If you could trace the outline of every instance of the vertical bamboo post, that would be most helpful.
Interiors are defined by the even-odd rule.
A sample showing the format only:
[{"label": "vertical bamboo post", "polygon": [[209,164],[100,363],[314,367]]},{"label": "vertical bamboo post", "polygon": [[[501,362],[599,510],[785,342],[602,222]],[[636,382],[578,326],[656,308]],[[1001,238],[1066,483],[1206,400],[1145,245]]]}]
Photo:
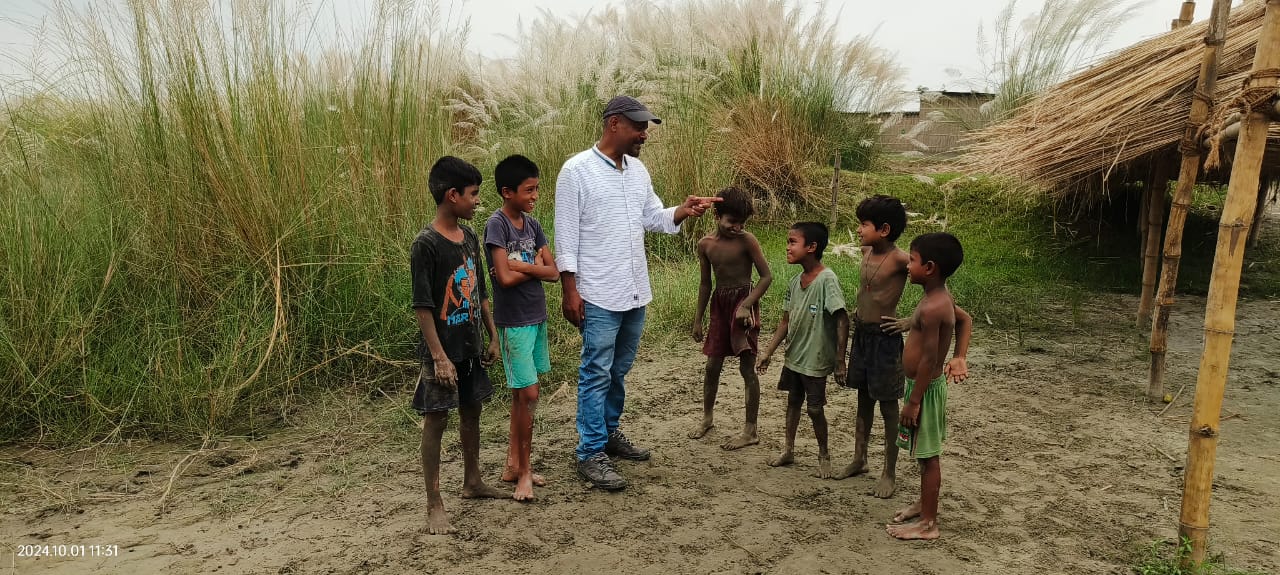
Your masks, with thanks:
[{"label": "vertical bamboo post", "polygon": [[834,162],[833,177],[831,186],[832,194],[832,199],[830,221],[830,227],[833,232],[837,222],[838,212],[838,187],[841,163],[841,155],[838,150],[834,155]]},{"label": "vertical bamboo post", "polygon": [[1251,248],[1256,248],[1259,242],[1259,234],[1264,218],[1268,201],[1272,187],[1272,183],[1271,176],[1263,179],[1260,183],[1257,197],[1257,201],[1254,218],[1250,230],[1248,245]]},{"label": "vertical bamboo post", "polygon": [[1137,327],[1143,327],[1151,321],[1151,317],[1156,287],[1160,253],[1160,242],[1163,229],[1162,223],[1164,218],[1165,200],[1170,174],[1170,165],[1167,159],[1162,157],[1153,159],[1155,163],[1149,183],[1151,188],[1147,197],[1148,203],[1146,211],[1146,235],[1143,245],[1145,249],[1141,293],[1136,323]]},{"label": "vertical bamboo post", "polygon": [[[1180,519],[1180,535],[1191,540],[1191,553],[1186,562],[1198,567],[1205,559],[1213,475],[1222,405],[1234,332],[1236,306],[1246,239],[1256,205],[1256,194],[1270,119],[1264,108],[1271,106],[1271,99],[1264,106],[1254,105],[1242,121],[1242,129],[1237,145],[1227,197],[1222,211],[1205,315],[1204,344],[1198,375],[1194,408],[1189,431],[1189,442]],[[1242,96],[1247,103],[1269,93],[1274,98],[1280,74],[1280,0],[1267,0],[1262,28],[1257,43],[1253,66]]]},{"label": "vertical bamboo post", "polygon": [[1199,76],[1193,96],[1189,117],[1179,148],[1182,155],[1181,167],[1170,208],[1164,242],[1162,268],[1150,338],[1151,362],[1147,395],[1152,402],[1160,401],[1163,396],[1168,322],[1172,307],[1181,257],[1183,232],[1194,186],[1198,178],[1201,154],[1198,137],[1201,126],[1206,122],[1213,105],[1212,97],[1216,88],[1219,56],[1224,45],[1230,9],[1230,0],[1214,0],[1205,39]]},{"label": "vertical bamboo post", "polygon": [[1181,5],[1179,18],[1172,21],[1171,24],[1171,30],[1175,30],[1187,26],[1193,21],[1195,8],[1195,1],[1184,1]]}]

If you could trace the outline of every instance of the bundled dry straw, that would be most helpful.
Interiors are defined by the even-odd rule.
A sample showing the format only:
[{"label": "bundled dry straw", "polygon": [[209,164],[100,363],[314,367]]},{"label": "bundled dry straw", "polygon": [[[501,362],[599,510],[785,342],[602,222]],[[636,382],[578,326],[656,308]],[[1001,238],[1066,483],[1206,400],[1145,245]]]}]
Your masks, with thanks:
[{"label": "bundled dry straw", "polygon": [[[975,133],[969,152],[960,160],[968,171],[996,174],[1026,181],[1036,193],[1043,192],[1058,200],[1087,204],[1104,196],[1110,183],[1121,181],[1126,172],[1144,176],[1151,159],[1164,153],[1173,158],[1186,123],[1199,68],[1207,22],[1201,22],[1122,49],[1060,84],[1030,102],[1011,119]],[[1231,106],[1248,75],[1262,21],[1264,3],[1249,2],[1232,12],[1214,100],[1221,106]],[[1271,140],[1280,140],[1280,131],[1272,127]]]}]

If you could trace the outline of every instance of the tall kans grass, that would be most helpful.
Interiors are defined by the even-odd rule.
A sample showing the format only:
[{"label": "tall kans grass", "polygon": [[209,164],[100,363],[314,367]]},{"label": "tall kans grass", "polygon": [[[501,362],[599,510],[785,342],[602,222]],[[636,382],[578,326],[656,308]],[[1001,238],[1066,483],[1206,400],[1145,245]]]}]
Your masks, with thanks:
[{"label": "tall kans grass", "polygon": [[[407,245],[433,213],[425,182],[429,165],[449,152],[474,160],[486,173],[506,153],[526,152],[543,166],[545,191],[538,214],[549,226],[555,175],[565,158],[596,140],[603,101],[623,91],[645,98],[668,122],[654,131],[645,159],[653,158],[660,193],[669,200],[746,181],[768,197],[802,199],[802,182],[787,175],[860,141],[832,108],[883,101],[899,72],[864,39],[841,44],[826,21],[773,1],[691,2],[632,13],[607,11],[575,22],[546,16],[516,35],[522,50],[513,62],[483,61],[465,51],[466,30],[447,28],[437,3],[384,1],[361,36],[338,43],[316,43],[317,17],[275,1],[214,3],[138,0],[121,10],[58,4],[49,25],[62,67],[34,70],[32,83],[8,86],[0,123],[0,387],[0,440],[28,437],[67,442],[116,434],[189,435],[237,432],[276,422],[306,387],[401,374],[416,338],[409,309]],[[687,251],[679,240],[655,243],[658,256],[683,257]],[[500,202],[486,181],[486,213]],[[772,143],[783,124],[791,144]],[[668,23],[687,33],[662,34]]]}]

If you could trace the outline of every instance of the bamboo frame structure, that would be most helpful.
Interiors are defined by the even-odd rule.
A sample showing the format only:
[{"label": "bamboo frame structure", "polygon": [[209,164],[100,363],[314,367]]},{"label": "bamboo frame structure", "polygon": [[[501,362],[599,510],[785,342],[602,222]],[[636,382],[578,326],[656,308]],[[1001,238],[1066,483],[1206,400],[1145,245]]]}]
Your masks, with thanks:
[{"label": "bamboo frame structure", "polygon": [[1149,323],[1151,319],[1153,304],[1156,291],[1157,277],[1160,260],[1160,245],[1165,209],[1165,199],[1170,177],[1170,165],[1168,159],[1160,158],[1155,160],[1152,176],[1148,182],[1150,188],[1145,195],[1148,202],[1145,212],[1146,217],[1143,262],[1142,286],[1136,324],[1140,328]]},{"label": "bamboo frame structure", "polygon": [[[1190,540],[1191,552],[1184,562],[1200,566],[1206,557],[1212,482],[1223,400],[1235,325],[1235,315],[1246,241],[1256,207],[1256,199],[1270,119],[1265,110],[1253,109],[1245,115],[1236,149],[1228,192],[1222,211],[1205,315],[1204,344],[1198,375],[1194,408],[1189,431],[1189,443],[1179,524],[1180,535]],[[1274,98],[1280,79],[1280,0],[1267,0],[1253,65],[1241,99],[1247,102],[1264,94]],[[1262,107],[1270,107],[1270,101],[1266,101]]]},{"label": "bamboo frame structure", "polygon": [[1207,32],[1205,36],[1202,61],[1188,119],[1179,148],[1182,155],[1180,170],[1170,207],[1164,242],[1162,268],[1155,303],[1156,307],[1151,327],[1150,346],[1151,361],[1147,396],[1150,401],[1157,402],[1163,399],[1168,322],[1173,302],[1182,251],[1183,232],[1194,186],[1198,176],[1201,158],[1201,147],[1198,140],[1201,128],[1208,118],[1213,106],[1212,97],[1216,89],[1219,55],[1225,42],[1231,0],[1214,0]]}]

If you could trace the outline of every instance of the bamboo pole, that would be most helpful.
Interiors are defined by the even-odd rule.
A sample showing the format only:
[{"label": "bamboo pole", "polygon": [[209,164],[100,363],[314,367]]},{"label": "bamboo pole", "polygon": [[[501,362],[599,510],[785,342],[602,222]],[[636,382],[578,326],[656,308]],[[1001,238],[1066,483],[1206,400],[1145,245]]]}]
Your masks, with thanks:
[{"label": "bamboo pole", "polygon": [[1252,249],[1257,247],[1259,242],[1259,234],[1264,218],[1266,212],[1266,208],[1272,187],[1272,177],[1262,178],[1260,183],[1258,192],[1254,218],[1250,230],[1248,241],[1248,246]]},{"label": "bamboo pole", "polygon": [[834,162],[833,177],[831,186],[832,192],[832,199],[830,221],[830,227],[833,231],[837,222],[838,212],[838,187],[841,163],[841,155],[838,150],[834,155]]},{"label": "bamboo pole", "polygon": [[[1198,375],[1194,408],[1189,431],[1189,441],[1180,519],[1180,535],[1191,540],[1191,554],[1184,562],[1199,567],[1205,559],[1213,476],[1222,405],[1234,332],[1235,316],[1245,244],[1256,203],[1256,194],[1270,119],[1264,110],[1250,111],[1246,114],[1236,149],[1227,197],[1222,211],[1205,315],[1204,344]],[[1267,0],[1251,73],[1241,97],[1246,102],[1252,103],[1263,98],[1274,98],[1280,74],[1280,0]]]},{"label": "bamboo pole", "polygon": [[1165,235],[1163,260],[1150,340],[1151,363],[1147,396],[1153,402],[1163,399],[1168,320],[1173,303],[1182,250],[1182,240],[1188,211],[1201,160],[1201,150],[1197,138],[1201,127],[1207,120],[1213,106],[1212,95],[1216,88],[1219,56],[1224,44],[1230,9],[1230,0],[1214,0],[1211,11],[1199,75],[1191,106],[1188,122],[1179,147],[1182,154],[1181,166],[1169,212]]},{"label": "bamboo pole", "polygon": [[1186,1],[1181,4],[1179,18],[1172,21],[1171,24],[1171,30],[1176,30],[1192,23],[1194,17],[1195,5],[1195,1]]},{"label": "bamboo pole", "polygon": [[1146,212],[1147,216],[1144,259],[1141,294],[1136,322],[1137,327],[1141,328],[1150,322],[1156,288],[1158,268],[1160,260],[1160,244],[1163,227],[1166,194],[1170,176],[1170,164],[1166,158],[1157,158],[1149,181],[1150,187]]}]

